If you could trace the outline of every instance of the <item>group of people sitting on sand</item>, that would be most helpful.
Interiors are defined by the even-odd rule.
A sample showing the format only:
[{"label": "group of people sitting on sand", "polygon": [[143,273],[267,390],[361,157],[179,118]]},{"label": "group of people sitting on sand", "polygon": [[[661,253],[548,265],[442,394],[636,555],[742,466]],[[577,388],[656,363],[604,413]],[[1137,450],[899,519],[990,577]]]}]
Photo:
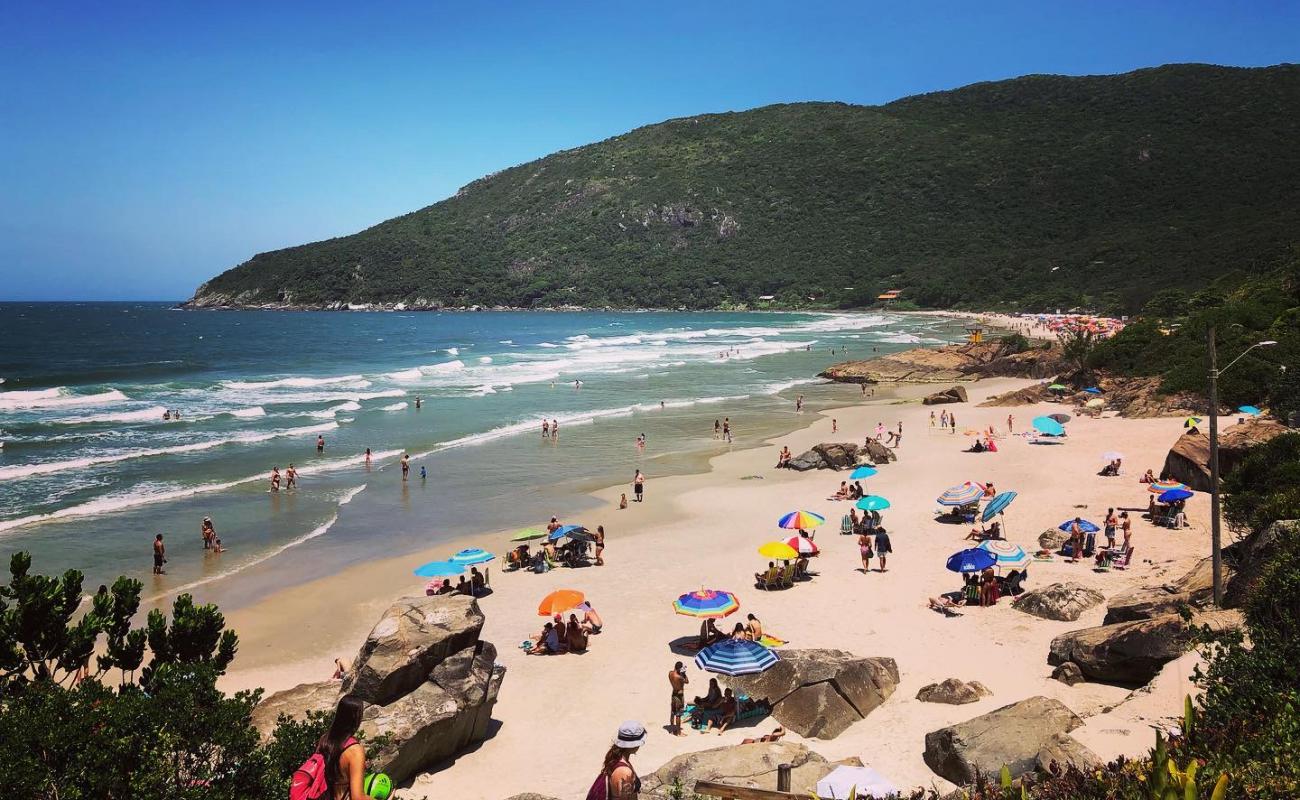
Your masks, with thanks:
[{"label": "group of people sitting on sand", "polygon": [[[1109,461],[1098,474],[1104,477],[1113,477],[1121,474],[1122,466],[1122,459],[1117,458]],[[1147,484],[1153,481],[1146,481]],[[1150,470],[1148,470],[1148,475],[1150,474]]]},{"label": "group of people sitting on sand", "polygon": [[971,447],[967,448],[964,452],[978,453],[989,452],[999,452],[994,438],[991,434],[986,436],[981,435],[977,435],[974,442]]},{"label": "group of people sitting on sand", "polygon": [[1190,527],[1186,513],[1186,500],[1179,500],[1168,503],[1160,502],[1153,493],[1149,500],[1147,515],[1154,524],[1175,529]]},{"label": "group of people sitting on sand", "polygon": [[743,623],[737,622],[730,633],[725,633],[718,628],[714,619],[710,618],[704,620],[701,625],[698,646],[701,649],[722,640],[731,639],[737,639],[757,642],[761,641],[764,635],[762,625],[755,615],[751,613],[747,617],[747,622]]},{"label": "group of people sitting on sand", "polygon": [[425,592],[427,596],[455,594],[460,594],[475,597],[485,596],[490,590],[487,583],[487,577],[475,567],[471,567],[468,581],[465,575],[460,576],[457,584],[453,586],[450,579],[444,579],[440,585],[435,580],[426,585]]},{"label": "group of people sitting on sand", "polygon": [[995,605],[1003,595],[1017,596],[1025,592],[1021,585],[1027,578],[1027,570],[1012,569],[1004,576],[998,576],[992,568],[987,568],[980,572],[972,572],[963,574],[963,586],[960,591],[928,599],[929,608],[951,616],[959,613],[954,610],[963,606],[973,606],[986,607]]},{"label": "group of people sitting on sand", "polygon": [[856,481],[851,484],[847,481],[842,481],[837,491],[827,499],[836,501],[843,500],[858,500],[865,496],[865,491],[860,481]]},{"label": "group of people sitting on sand", "polygon": [[[706,695],[694,697],[689,713],[691,725],[704,733],[716,729],[719,734],[723,732],[740,717],[758,712],[763,713],[771,713],[771,703],[767,700],[754,700],[747,697],[737,697],[731,688],[721,689],[717,678],[711,678]],[[777,741],[784,733],[784,728],[778,727],[773,733],[754,741]]]},{"label": "group of people sitting on sand", "polygon": [[848,535],[855,535],[870,534],[882,525],[882,516],[878,510],[864,511],[860,517],[855,506],[846,517],[847,523],[842,526],[841,533]]},{"label": "group of people sitting on sand", "polygon": [[808,572],[809,558],[805,555],[801,555],[793,564],[788,561],[783,562],[781,566],[777,566],[774,561],[769,561],[767,570],[754,574],[756,588],[769,589],[790,588],[795,581],[811,580],[812,574]]},{"label": "group of people sitting on sand", "polygon": [[587,603],[580,609],[584,616],[579,620],[577,613],[570,613],[566,624],[561,614],[555,614],[553,620],[546,623],[540,633],[524,644],[529,655],[548,655],[566,653],[581,653],[587,650],[590,636],[600,633],[603,623],[598,613]]}]

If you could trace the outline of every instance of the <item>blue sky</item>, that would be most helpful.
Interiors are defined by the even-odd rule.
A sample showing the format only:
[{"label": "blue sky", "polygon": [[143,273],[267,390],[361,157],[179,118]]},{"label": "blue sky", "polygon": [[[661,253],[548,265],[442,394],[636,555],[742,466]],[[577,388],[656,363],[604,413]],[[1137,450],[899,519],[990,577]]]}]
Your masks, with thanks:
[{"label": "blue sky", "polygon": [[264,250],[342,235],[444,198],[482,174],[675,116],[749,108],[777,102],[831,100],[873,104],[920,92],[1032,73],[1094,74],[1189,61],[1251,66],[1300,60],[1300,3],[1107,2],[667,3],[400,3],[145,3],[12,3],[0,21],[0,299],[177,299],[188,297],[199,282]]}]

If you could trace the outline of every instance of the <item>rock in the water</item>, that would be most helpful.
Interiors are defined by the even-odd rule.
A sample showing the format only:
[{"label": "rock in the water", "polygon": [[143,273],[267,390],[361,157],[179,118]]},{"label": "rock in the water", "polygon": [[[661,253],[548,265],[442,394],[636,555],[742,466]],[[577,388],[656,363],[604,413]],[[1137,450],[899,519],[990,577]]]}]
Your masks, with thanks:
[{"label": "rock in the water", "polygon": [[254,709],[251,715],[252,724],[265,739],[270,737],[274,730],[279,716],[283,713],[296,720],[304,719],[310,711],[333,711],[340,696],[340,681],[326,681],[314,683],[304,683],[287,690],[277,692],[263,699]]},{"label": "rock in the water", "polygon": [[1049,772],[1054,763],[1062,770],[1071,765],[1085,771],[1093,769],[1102,765],[1102,761],[1095,753],[1066,733],[1058,733],[1049,738],[1040,748],[1035,760],[1038,770],[1045,772]]},{"label": "rock in the water", "polygon": [[719,677],[723,683],[755,700],[765,699],[772,703],[774,716],[782,725],[804,737],[833,738],[855,722],[865,717],[893,693],[899,680],[897,665],[891,658],[861,658],[839,650],[782,650],[780,661],[763,673],[736,677]]},{"label": "rock in the water", "polygon": [[951,704],[955,705],[973,703],[992,694],[991,690],[978,681],[974,681],[967,683],[955,678],[949,678],[939,683],[929,684],[918,691],[916,699],[925,702]]},{"label": "rock in the water", "polygon": [[[1198,562],[1190,571],[1175,581],[1159,586],[1139,587],[1117,595],[1109,602],[1104,624],[1151,618],[1165,614],[1178,612],[1183,606],[1198,611],[1213,604],[1213,578],[1212,559],[1208,557]],[[1233,577],[1233,570],[1225,563],[1220,570],[1225,587]]]},{"label": "rock in the water", "polygon": [[1074,582],[1051,584],[1040,589],[1028,592],[1018,598],[1014,606],[1019,610],[1046,619],[1062,621],[1076,621],[1083,612],[1104,602],[1104,594]]},{"label": "rock in the water", "polygon": [[1038,540],[1040,548],[1054,553],[1059,551],[1062,547],[1070,538],[1070,534],[1055,528],[1051,528],[1046,530],[1038,536]]},{"label": "rock in the water", "polygon": [[721,747],[677,756],[649,775],[642,776],[642,796],[661,797],[678,782],[689,790],[698,781],[703,780],[756,789],[775,790],[777,767],[782,764],[791,764],[791,791],[805,796],[815,791],[816,783],[832,771],[833,767],[827,760],[804,745],[786,741]]},{"label": "rock in the water", "polygon": [[[1162,666],[1187,650],[1193,639],[1192,631],[1178,614],[1166,614],[1159,617],[1088,628],[1067,633],[1052,639],[1047,662],[1054,666],[1070,662],[1077,664],[1083,675],[1090,680],[1109,682],[1133,686],[1145,684],[1157,674]],[[1216,630],[1226,630],[1241,627],[1241,614],[1235,611],[1213,611],[1194,616],[1191,625],[1196,627],[1207,625]]]},{"label": "rock in the water", "polygon": [[974,782],[977,773],[996,775],[1005,764],[1014,778],[1035,770],[1039,752],[1058,735],[1067,733],[1082,725],[1082,720],[1059,701],[1037,695],[964,722],[928,733],[925,737],[924,761],[933,771],[952,782],[963,785]]},{"label": "rock in the water", "polygon": [[[1209,439],[1205,433],[1199,432],[1195,434],[1187,433],[1179,438],[1168,454],[1161,474],[1181,482],[1198,491],[1209,491],[1211,487],[1209,475]],[[1221,477],[1232,472],[1252,447],[1266,442],[1287,431],[1286,427],[1275,421],[1263,419],[1251,419],[1243,423],[1223,426],[1219,438],[1219,463]]]},{"label": "rock in the water", "polygon": [[1078,685],[1086,680],[1078,665],[1072,662],[1065,662],[1055,667],[1051,675],[1052,678],[1070,686]]},{"label": "rock in the water", "polygon": [[967,394],[964,387],[955,385],[947,389],[927,395],[922,401],[923,405],[945,404],[956,403],[963,403],[967,402]]},{"label": "rock in the water", "polygon": [[433,667],[451,655],[474,645],[478,640],[484,619],[475,599],[460,595],[405,597],[389,607],[367,637],[344,682],[343,692],[356,695],[369,703],[386,705],[414,690],[426,679]]},{"label": "rock in the water", "polygon": [[387,705],[368,705],[363,716],[362,730],[370,739],[386,734],[390,743],[369,749],[367,756],[375,771],[385,772],[396,782],[400,783],[433,766],[449,759],[469,746],[486,738],[491,714],[505,669],[495,666],[496,649],[489,643],[482,642],[453,654],[434,667],[427,679],[408,694]]},{"label": "rock in the water", "polygon": [[885,464],[898,460],[895,452],[877,440],[868,438],[859,450],[858,455],[860,459],[864,458],[875,465]]}]

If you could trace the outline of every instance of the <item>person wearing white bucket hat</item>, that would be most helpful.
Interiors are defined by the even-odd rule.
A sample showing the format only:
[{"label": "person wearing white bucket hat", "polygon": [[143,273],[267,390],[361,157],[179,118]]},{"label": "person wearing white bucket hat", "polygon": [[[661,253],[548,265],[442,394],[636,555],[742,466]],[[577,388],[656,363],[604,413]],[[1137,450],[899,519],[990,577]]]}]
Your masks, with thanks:
[{"label": "person wearing white bucket hat", "polygon": [[647,735],[644,725],[637,721],[625,721],[620,726],[618,732],[604,758],[601,771],[587,794],[587,800],[636,800],[641,790],[641,782],[630,762],[630,758],[645,743]]}]

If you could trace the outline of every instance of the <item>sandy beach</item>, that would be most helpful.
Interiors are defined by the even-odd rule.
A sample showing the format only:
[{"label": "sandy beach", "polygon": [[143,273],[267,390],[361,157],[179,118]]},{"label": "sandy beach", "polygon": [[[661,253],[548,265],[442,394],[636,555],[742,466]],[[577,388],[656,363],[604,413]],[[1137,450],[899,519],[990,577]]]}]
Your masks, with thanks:
[{"label": "sandy beach", "polygon": [[[973,479],[1020,493],[1006,514],[1007,538],[1034,552],[1040,532],[1078,514],[1099,523],[1109,507],[1132,510],[1137,561],[1130,570],[1096,574],[1087,563],[1033,563],[1026,589],[1072,579],[1112,596],[1126,589],[1175,577],[1208,552],[1208,498],[1197,496],[1187,506],[1192,528],[1177,532],[1155,527],[1140,517],[1149,496],[1137,479],[1146,468],[1158,469],[1181,428],[1171,419],[1076,418],[1063,445],[1036,445],[1006,432],[1008,411],[1014,414],[1016,431],[1027,430],[1034,415],[1069,410],[1054,404],[1014,408],[976,408],[978,401],[1032,382],[999,378],[967,385],[971,403],[940,407],[921,406],[919,398],[934,387],[901,387],[898,396],[809,415],[807,427],[759,447],[715,456],[707,473],[661,478],[649,473],[644,503],[617,510],[622,484],[595,493],[602,505],[572,520],[560,509],[537,509],[537,525],[549,518],[607,528],[606,567],[509,574],[491,562],[492,595],[479,601],[488,618],[482,638],[495,643],[508,672],[493,716],[501,725],[492,738],[448,767],[422,777],[403,796],[504,797],[527,790],[566,798],[583,795],[612,733],[623,719],[641,719],[651,732],[635,763],[646,774],[679,753],[733,743],[771,730],[771,718],[717,735],[669,736],[667,672],[678,659],[688,662],[691,693],[705,691],[709,675],[671,651],[668,642],[698,632],[698,622],[673,614],[672,599],[705,586],[737,592],[742,608],[723,627],[754,612],[768,631],[799,648],[831,648],[896,659],[902,677],[897,692],[881,707],[833,741],[807,742],[829,760],[857,756],[901,786],[949,786],[922,762],[924,733],[1037,694],[1057,698],[1088,721],[1074,736],[1106,758],[1143,752],[1151,746],[1150,726],[1178,713],[1195,657],[1177,660],[1144,692],[1091,683],[1072,688],[1051,679],[1046,650],[1054,635],[1100,623],[1106,608],[1095,607],[1076,622],[1052,622],[1020,612],[1007,601],[950,619],[927,608],[926,598],[961,587],[960,577],[944,568],[945,557],[964,547],[969,527],[937,523],[935,498],[949,486]],[[502,553],[510,532],[487,532],[414,557],[375,560],[277,594],[227,615],[241,639],[240,652],[224,689],[263,687],[269,692],[329,677],[335,656],[348,662],[383,609],[398,595],[421,592],[423,582],[410,574],[415,565],[471,545]],[[863,485],[893,502],[883,518],[895,548],[887,572],[862,573],[855,537],[838,535],[839,521],[852,504],[827,500],[846,474],[827,471],[795,472],[773,469],[781,445],[798,453],[822,441],[861,441],[880,422],[893,429],[902,421],[904,433],[897,460]],[[585,655],[527,656],[517,646],[542,626],[535,607],[545,594],[561,587],[584,591],[607,624]],[[812,563],[819,576],[783,592],[755,590],[752,574],[767,564],[755,551],[761,543],[790,535],[776,528],[778,516],[799,508],[828,517],[815,539],[823,554]],[[994,695],[967,707],[922,703],[913,698],[921,686],[952,677],[986,683]],[[963,430],[993,426],[1000,436],[998,453],[969,454]],[[1099,478],[1102,452],[1124,451],[1125,475]],[[930,427],[929,415],[946,407],[958,418],[956,434]],[[708,437],[713,411],[700,415],[701,435]],[[551,730],[564,731],[561,741],[547,739]]]}]

